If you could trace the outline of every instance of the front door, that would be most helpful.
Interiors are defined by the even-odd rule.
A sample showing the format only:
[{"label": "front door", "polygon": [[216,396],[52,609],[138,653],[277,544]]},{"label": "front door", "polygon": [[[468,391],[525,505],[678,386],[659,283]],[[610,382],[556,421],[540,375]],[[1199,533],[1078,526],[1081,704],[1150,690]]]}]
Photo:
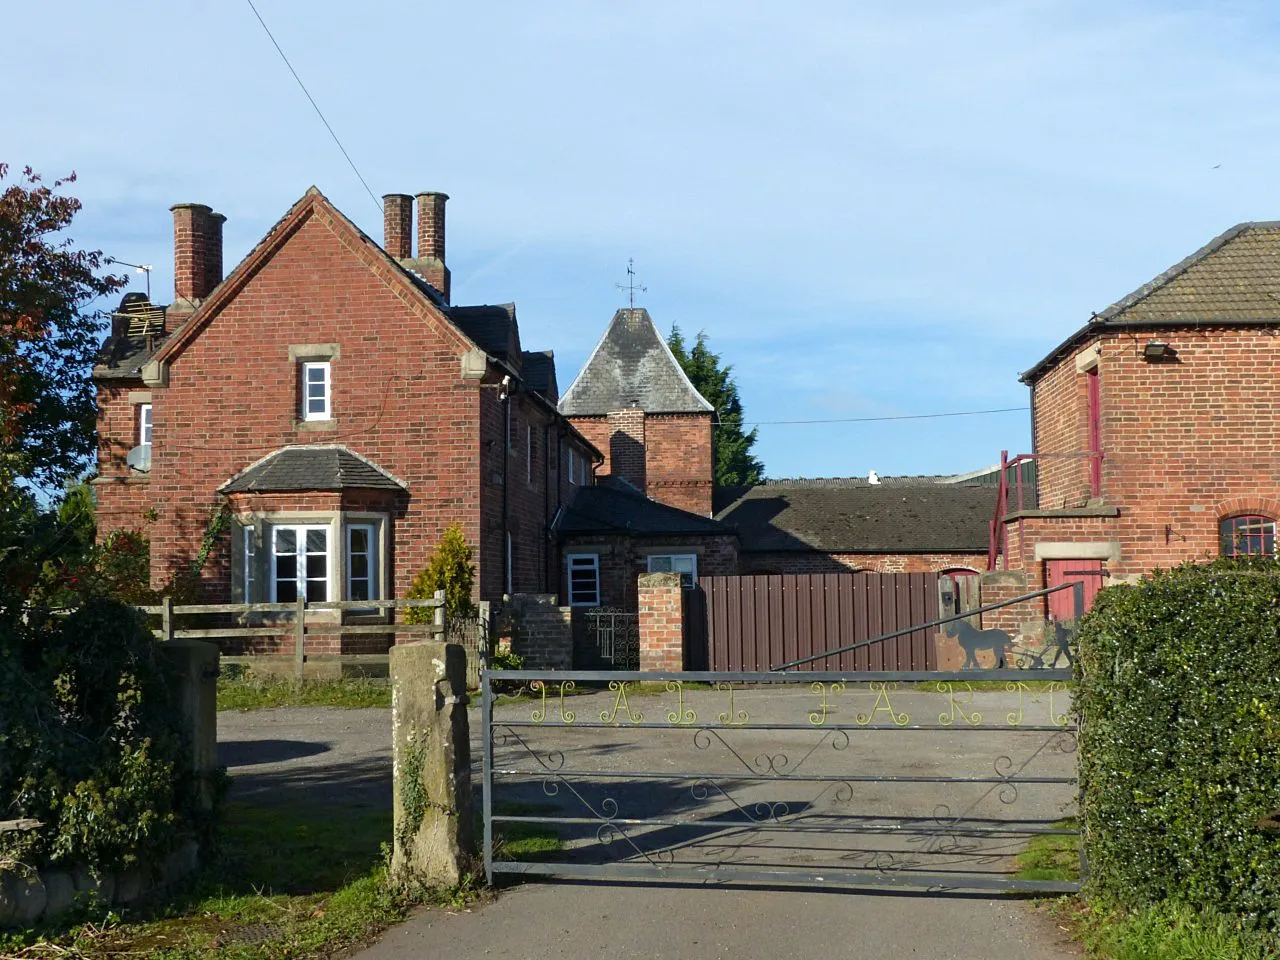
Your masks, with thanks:
[{"label": "front door", "polygon": [[[1051,588],[1063,584],[1080,582],[1084,584],[1084,611],[1091,609],[1095,597],[1102,584],[1104,573],[1102,560],[1063,559],[1045,561],[1046,587]],[[1050,619],[1056,622],[1075,621],[1077,614],[1074,606],[1074,590],[1061,590],[1048,595]]]}]

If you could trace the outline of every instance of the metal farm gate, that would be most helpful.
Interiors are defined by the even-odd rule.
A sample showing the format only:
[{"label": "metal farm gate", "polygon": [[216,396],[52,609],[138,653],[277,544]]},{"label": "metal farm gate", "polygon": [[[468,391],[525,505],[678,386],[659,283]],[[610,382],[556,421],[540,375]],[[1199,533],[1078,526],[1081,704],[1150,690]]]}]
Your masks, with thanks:
[{"label": "metal farm gate", "polygon": [[1076,727],[1070,713],[1069,670],[939,672],[680,673],[503,671],[499,694],[486,671],[482,691],[484,853],[486,874],[721,882],[756,882],[1051,893],[1076,891],[1078,881],[1023,875],[1017,856],[1034,837],[1076,837]]},{"label": "metal farm gate", "polygon": [[[686,604],[686,667],[722,671],[769,671],[778,665],[823,651],[846,647],[939,617],[939,575],[935,573],[897,574],[843,573],[839,574],[717,576],[702,577]],[[932,630],[920,629],[905,635],[848,650],[815,668],[833,670],[933,670],[936,665]]]}]

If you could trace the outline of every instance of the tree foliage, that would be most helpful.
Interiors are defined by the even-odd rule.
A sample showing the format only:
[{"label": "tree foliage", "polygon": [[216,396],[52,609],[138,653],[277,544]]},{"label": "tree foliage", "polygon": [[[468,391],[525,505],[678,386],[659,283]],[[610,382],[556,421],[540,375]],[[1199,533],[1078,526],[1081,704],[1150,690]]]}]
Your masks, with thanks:
[{"label": "tree foliage", "polygon": [[667,341],[673,354],[696,389],[714,407],[716,419],[713,434],[715,459],[713,477],[715,485],[719,487],[755,484],[764,479],[764,465],[751,451],[757,439],[757,430],[744,431],[742,406],[731,365],[723,365],[720,355],[711,351],[705,331],[699,332],[693,345],[689,348],[679,327],[674,325]]},{"label": "tree foliage", "polygon": [[98,348],[99,314],[89,309],[93,301],[123,287],[125,278],[99,275],[102,253],[80,250],[72,238],[63,235],[82,206],[78,200],[59,192],[75,175],[47,184],[28,167],[18,178],[10,180],[8,165],[0,163],[0,442],[0,494],[19,481],[45,488],[56,488],[82,472],[95,447],[95,401],[89,374]]},{"label": "tree foliage", "polygon": [[[446,617],[468,617],[476,615],[472,598],[475,570],[472,551],[460,526],[455,523],[446,530],[441,541],[426,567],[416,576],[407,593],[407,599],[430,599],[437,590],[444,590]],[[406,612],[406,622],[415,623],[430,622],[431,609],[412,608]]]}]

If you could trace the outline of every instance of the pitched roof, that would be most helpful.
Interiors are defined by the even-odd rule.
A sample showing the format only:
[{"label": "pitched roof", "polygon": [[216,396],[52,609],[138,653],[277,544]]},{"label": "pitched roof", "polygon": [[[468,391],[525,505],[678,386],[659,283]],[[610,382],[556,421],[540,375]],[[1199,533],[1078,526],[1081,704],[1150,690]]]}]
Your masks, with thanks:
[{"label": "pitched roof", "polygon": [[649,413],[711,412],[713,408],[692,385],[644,308],[624,308],[618,310],[584,367],[560,401],[560,411],[567,416],[603,415],[613,410],[638,407]]},{"label": "pitched roof", "polygon": [[622,481],[605,481],[594,485],[578,487],[571,501],[561,509],[554,523],[554,530],[561,535],[608,534],[624,533],[633,536],[663,536],[696,534],[717,535],[733,535],[733,529],[712,519],[684,511],[650,499]]},{"label": "pitched roof", "polygon": [[1189,256],[1102,311],[1020,377],[1030,383],[1077,346],[1102,330],[1150,327],[1179,327],[1205,325],[1280,325],[1280,220],[1238,223]]},{"label": "pitched roof", "polygon": [[988,546],[988,527],[993,515],[996,494],[994,487],[940,482],[933,478],[885,478],[878,485],[859,478],[767,481],[749,488],[723,492],[715,518],[737,528],[744,552],[807,551],[850,553],[984,553]]},{"label": "pitched roof", "polygon": [[448,316],[473,342],[487,353],[496,357],[509,358],[516,326],[516,310],[514,302],[496,305],[455,306],[448,309]]},{"label": "pitched roof", "polygon": [[337,490],[352,488],[402,491],[406,485],[368,460],[341,445],[289,447],[273,452],[238,474],[220,488],[222,493],[253,492],[279,492]]},{"label": "pitched roof", "polygon": [[541,394],[552,403],[556,403],[558,399],[558,389],[553,351],[523,351],[522,356],[522,375],[529,388]]},{"label": "pitched roof", "polygon": [[124,295],[112,318],[112,328],[120,330],[119,335],[110,335],[101,346],[93,374],[97,379],[135,379],[140,376],[142,367],[156,350],[163,344],[167,336],[166,323],[167,306],[152,304],[146,294],[135,291]]}]

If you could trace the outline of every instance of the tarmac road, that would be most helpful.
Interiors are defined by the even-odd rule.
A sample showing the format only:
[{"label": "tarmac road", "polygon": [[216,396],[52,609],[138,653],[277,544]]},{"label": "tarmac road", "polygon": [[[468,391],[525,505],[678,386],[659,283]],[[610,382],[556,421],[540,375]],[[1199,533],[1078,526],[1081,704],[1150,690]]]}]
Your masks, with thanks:
[{"label": "tarmac road", "polygon": [[[429,910],[389,931],[382,941],[358,955],[367,959],[451,956],[464,960],[487,958],[723,958],[773,960],[789,957],[932,957],[965,960],[1063,960],[1080,956],[1057,926],[1025,900],[972,896],[814,888],[555,881],[506,887],[494,902],[461,913]],[[671,768],[730,773],[767,755],[793,766],[816,741],[828,763],[835,758],[861,771],[983,773],[1004,755],[1018,763],[1035,754],[1034,774],[1069,775],[1073,757],[1036,753],[1039,742],[1032,734],[1003,731],[1002,738],[963,732],[875,732],[838,755],[822,729],[770,732],[766,741],[743,743],[725,731],[728,750],[696,748],[690,730],[655,731],[648,737],[601,746],[618,732],[541,726],[520,728],[533,747],[535,735],[596,771]],[[295,708],[219,716],[221,752],[233,776],[233,797],[244,800],[341,806],[390,804],[390,711]],[[856,784],[855,804],[881,817],[897,809],[924,818],[937,806],[936,784]],[[740,692],[736,708],[749,709],[753,722],[793,721],[815,706],[807,690]],[[1070,787],[1024,788],[1013,822],[1044,822],[1070,812]],[[945,798],[980,819],[1011,817],[983,786]],[[982,709],[990,723],[1018,709],[1017,698],[1003,692],[977,694],[966,710]],[[913,723],[937,723],[938,697],[895,696],[894,709],[912,714]],[[580,718],[592,718],[615,705],[611,694],[593,694],[569,700]],[[723,706],[714,691],[689,691],[684,705],[706,718]],[[847,724],[874,704],[833,702],[829,724]],[[518,802],[522,788],[545,802],[534,763],[524,783],[515,775],[505,784]],[[968,857],[981,870],[1006,871],[1012,849]],[[671,707],[660,697],[636,697],[632,708],[656,720]],[[648,784],[630,795],[632,815],[652,816],[653,792]],[[734,795],[744,804],[776,800],[768,785],[747,785]],[[599,845],[592,837],[570,838],[567,853],[591,862]],[[495,754],[499,767],[518,772],[528,752],[508,746]],[[535,705],[501,706],[497,718],[526,721]],[[473,753],[478,781],[480,751],[478,711],[471,711]],[[1026,698],[1027,722],[1042,722],[1047,707]],[[858,851],[886,858],[885,848],[861,838]],[[812,859],[781,843],[771,857]]]}]

